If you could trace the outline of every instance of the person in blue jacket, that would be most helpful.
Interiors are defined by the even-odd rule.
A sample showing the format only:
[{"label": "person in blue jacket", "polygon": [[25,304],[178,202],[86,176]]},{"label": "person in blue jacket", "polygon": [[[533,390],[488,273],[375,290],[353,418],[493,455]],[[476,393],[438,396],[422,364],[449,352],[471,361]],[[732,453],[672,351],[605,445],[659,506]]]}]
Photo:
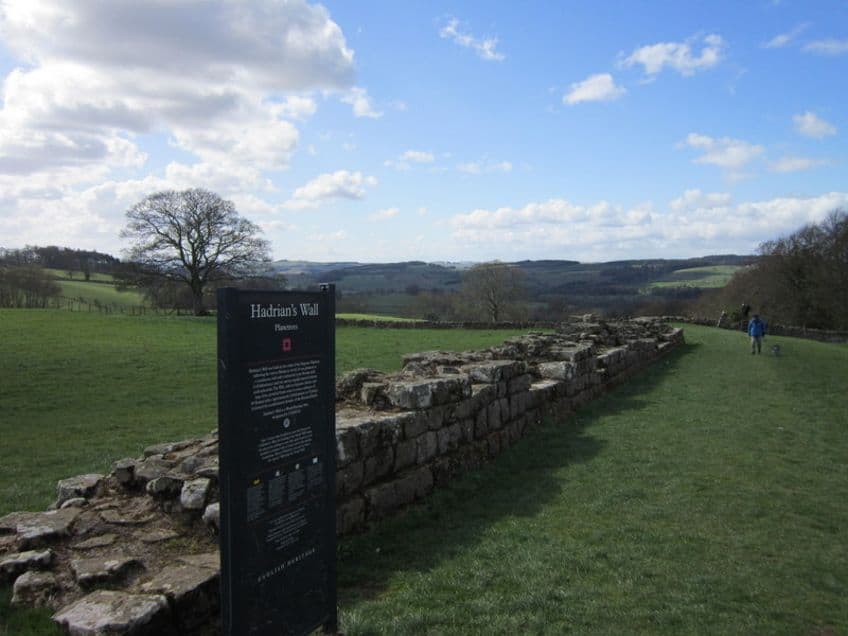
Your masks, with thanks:
[{"label": "person in blue jacket", "polygon": [[751,338],[751,354],[761,354],[762,341],[764,337],[766,329],[766,324],[760,319],[758,314],[755,313],[750,321],[748,325],[748,334]]}]

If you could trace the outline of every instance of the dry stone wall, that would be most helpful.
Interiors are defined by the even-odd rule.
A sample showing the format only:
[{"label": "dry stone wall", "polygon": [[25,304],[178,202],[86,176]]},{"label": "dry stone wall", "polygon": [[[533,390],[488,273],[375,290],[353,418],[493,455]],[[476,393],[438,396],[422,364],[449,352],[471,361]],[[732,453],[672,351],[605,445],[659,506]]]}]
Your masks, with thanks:
[{"label": "dry stone wall", "polygon": [[[337,384],[337,531],[342,534],[360,531],[505,451],[550,415],[561,423],[566,415],[683,343],[683,333],[658,320],[645,319],[609,324],[589,317],[562,325],[556,333],[531,333],[487,350],[461,353],[438,351],[407,355],[401,373],[385,374],[364,368],[345,375]],[[152,446],[140,457],[119,460],[109,475],[83,475],[60,481],[54,506],[46,512],[19,512],[0,517],[0,584],[13,584],[13,604],[51,607],[55,621],[67,634],[175,634],[216,633],[219,568],[217,547],[218,503],[218,439],[214,432],[202,438]]]}]

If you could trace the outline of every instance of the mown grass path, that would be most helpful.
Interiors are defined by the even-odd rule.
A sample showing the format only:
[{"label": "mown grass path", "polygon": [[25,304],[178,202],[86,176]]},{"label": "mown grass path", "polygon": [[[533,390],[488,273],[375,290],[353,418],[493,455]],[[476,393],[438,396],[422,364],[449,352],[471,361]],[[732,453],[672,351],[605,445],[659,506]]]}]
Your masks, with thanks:
[{"label": "mown grass path", "polygon": [[686,326],[687,346],[643,375],[579,412],[567,426],[552,424],[522,441],[494,464],[434,496],[430,501],[369,534],[341,542],[339,566],[343,629],[349,634],[848,634],[848,399],[845,395],[848,347],[769,337],[783,346],[782,356],[750,356],[745,334]]}]

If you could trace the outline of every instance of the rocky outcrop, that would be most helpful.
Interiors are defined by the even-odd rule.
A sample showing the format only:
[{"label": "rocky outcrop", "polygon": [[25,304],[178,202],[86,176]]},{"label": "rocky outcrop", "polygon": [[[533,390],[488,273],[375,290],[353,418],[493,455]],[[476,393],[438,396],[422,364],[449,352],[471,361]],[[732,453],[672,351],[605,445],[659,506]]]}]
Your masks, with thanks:
[{"label": "rocky outcrop", "polygon": [[[557,333],[530,333],[484,351],[458,353],[438,351],[407,355],[401,373],[387,374],[362,369],[339,379],[337,390],[336,441],[337,449],[336,514],[338,534],[357,532],[424,497],[459,474],[483,464],[510,447],[550,415],[563,422],[567,414],[684,342],[682,332],[654,319],[608,324],[587,316],[563,326]],[[147,447],[141,457],[119,459],[108,475],[87,474],[60,481],[52,511],[11,513],[0,519],[0,583],[13,584],[13,603],[52,607],[56,624],[70,634],[184,634],[214,632],[218,609],[218,444],[215,432],[201,438]]]}]

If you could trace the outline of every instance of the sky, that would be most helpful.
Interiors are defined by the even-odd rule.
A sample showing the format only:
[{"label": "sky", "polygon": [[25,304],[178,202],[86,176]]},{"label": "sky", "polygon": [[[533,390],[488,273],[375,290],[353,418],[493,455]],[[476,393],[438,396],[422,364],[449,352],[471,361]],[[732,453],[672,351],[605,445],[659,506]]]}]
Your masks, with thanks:
[{"label": "sky", "polygon": [[239,213],[261,227],[274,259],[377,262],[570,259],[584,262],[755,253],[761,243],[793,232],[848,202],[848,1],[811,0],[551,2],[331,1],[320,4],[297,0],[0,0],[0,247],[55,245],[119,254],[129,246],[120,236],[127,209],[157,191],[205,188],[234,203]]}]

